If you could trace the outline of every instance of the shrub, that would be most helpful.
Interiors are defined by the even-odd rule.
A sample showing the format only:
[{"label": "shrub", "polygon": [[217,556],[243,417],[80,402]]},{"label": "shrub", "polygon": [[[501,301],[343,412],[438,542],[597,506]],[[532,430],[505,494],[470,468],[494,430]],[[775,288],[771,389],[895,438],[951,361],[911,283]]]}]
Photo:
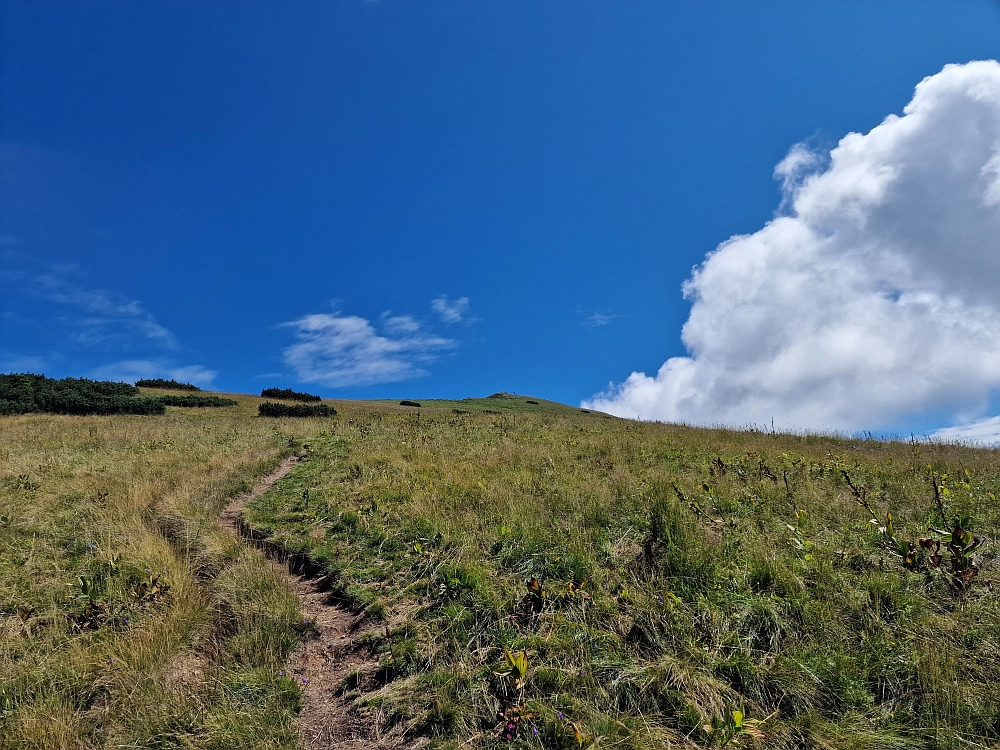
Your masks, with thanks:
[{"label": "shrub", "polygon": [[214,396],[204,396],[187,395],[183,396],[161,396],[156,398],[162,403],[167,406],[188,407],[225,407],[238,405],[237,401],[231,399]]},{"label": "shrub", "polygon": [[290,389],[267,388],[261,391],[261,397],[308,402],[320,402],[322,397],[306,393],[294,391]]},{"label": "shrub", "polygon": [[336,415],[336,410],[324,404],[314,405],[306,405],[302,404],[294,405],[279,404],[266,402],[259,405],[258,412],[261,417],[327,417]]},{"label": "shrub", "polygon": [[144,379],[136,381],[136,387],[197,391],[202,391],[199,387],[189,383],[181,383],[173,379],[167,380],[160,378],[154,379]]},{"label": "shrub", "polygon": [[409,400],[403,400],[398,403],[402,406],[417,407],[421,407],[421,403]]},{"label": "shrub", "polygon": [[57,380],[34,374],[0,374],[0,415],[32,413],[44,413],[86,415],[131,414],[156,415],[165,413],[165,405],[155,398],[139,398],[139,389],[126,383],[70,378]]}]

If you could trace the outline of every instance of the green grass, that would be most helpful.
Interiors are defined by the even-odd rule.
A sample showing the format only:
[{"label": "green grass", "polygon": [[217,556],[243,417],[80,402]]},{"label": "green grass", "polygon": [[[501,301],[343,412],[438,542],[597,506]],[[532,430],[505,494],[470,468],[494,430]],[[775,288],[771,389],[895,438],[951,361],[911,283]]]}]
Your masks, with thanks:
[{"label": "green grass", "polygon": [[299,637],[301,617],[295,595],[260,555],[229,539],[214,522],[229,496],[245,490],[295,448],[294,440],[316,426],[255,417],[258,399],[239,397],[240,406],[225,410],[168,409],[166,416],[83,417],[30,415],[0,418],[0,748],[295,748],[293,721],[299,705],[298,687],[280,674],[285,657]]},{"label": "green grass", "polygon": [[[352,680],[358,712],[433,738],[436,746],[579,748],[599,738],[602,747],[948,748],[991,747],[1000,739],[1000,613],[993,548],[977,551],[980,573],[965,593],[952,586],[947,571],[913,572],[888,548],[884,514],[891,510],[897,540],[915,540],[941,525],[931,480],[943,482],[948,515],[970,515],[973,532],[992,541],[1000,524],[998,452],[954,447],[696,429],[619,420],[525,397],[421,402],[422,408],[338,403],[341,415],[309,442],[309,458],[247,512],[248,521],[288,550],[304,553],[329,571],[343,600],[378,624],[368,643],[381,660],[378,672]],[[858,501],[844,474],[879,516],[877,525]]]},{"label": "green grass", "polygon": [[[790,436],[635,423],[523,396],[419,403],[335,401],[338,416],[324,419],[266,419],[255,416],[260,398],[235,395],[236,407],[203,411],[169,407],[163,416],[72,417],[35,414],[0,418],[0,748],[293,748],[300,691],[281,671],[303,628],[297,600],[261,554],[229,539],[214,522],[223,504],[304,444],[307,458],[247,511],[247,519],[276,544],[305,555],[330,574],[336,595],[373,625],[362,637],[379,666],[347,677],[340,687],[367,721],[429,737],[434,747],[580,748],[596,743],[602,747],[945,748],[994,747],[1000,738],[1000,617],[995,546],[1000,519],[1000,453],[949,446]],[[938,482],[948,520],[961,516],[986,545],[973,554],[980,571],[966,591],[954,584],[947,552],[941,569],[926,565],[927,554],[908,566],[888,542],[886,511],[901,547],[943,526],[932,482]]]},{"label": "green grass", "polygon": [[[459,400],[429,399],[413,399],[419,404],[422,411],[432,412],[449,411],[454,414],[505,414],[513,416],[520,414],[545,415],[562,415],[591,414],[594,419],[609,419],[608,415],[530,396],[517,395],[501,392],[485,398],[467,398]],[[374,404],[399,406],[399,400],[381,400],[368,402]],[[418,407],[400,407],[401,410],[414,413]]]}]

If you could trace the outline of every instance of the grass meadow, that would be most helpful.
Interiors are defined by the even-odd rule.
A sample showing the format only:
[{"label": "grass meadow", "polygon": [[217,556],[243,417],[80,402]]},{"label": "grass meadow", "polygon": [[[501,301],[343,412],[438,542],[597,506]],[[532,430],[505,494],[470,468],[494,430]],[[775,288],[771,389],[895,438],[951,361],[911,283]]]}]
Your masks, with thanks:
[{"label": "grass meadow", "polygon": [[[626,421],[509,397],[413,408],[338,406],[342,415],[309,441],[307,460],[247,511],[246,519],[286,552],[308,558],[331,576],[336,597],[381,626],[369,632],[368,645],[379,657],[378,671],[355,675],[342,686],[362,715],[429,737],[435,747],[606,748],[762,747],[785,748],[993,748],[1000,739],[1000,617],[994,547],[999,518],[1000,456],[996,451],[934,445],[701,429]],[[940,542],[955,531],[954,550]]]},{"label": "grass meadow", "polygon": [[295,451],[306,455],[290,474],[248,507],[244,517],[268,545],[328,575],[334,600],[366,617],[362,638],[374,665],[334,686],[362,717],[445,748],[987,748],[1000,742],[1000,618],[994,541],[1000,521],[1000,452],[963,447],[702,429],[619,420],[523,396],[401,406],[396,403],[335,402],[339,416],[325,419],[268,419],[255,416],[259,398],[237,397],[238,407],[168,410],[165,416],[75,417],[28,415],[0,419],[0,748],[293,748],[300,692],[282,670],[287,654],[308,631],[294,596],[258,551],[229,539],[214,522],[222,506]]},{"label": "grass meadow", "polygon": [[257,399],[239,398],[239,407],[194,410],[168,408],[166,416],[11,416],[0,418],[0,748],[294,748],[292,721],[300,699],[294,682],[276,676],[301,626],[296,599],[258,554],[227,538],[213,521],[229,496],[247,489],[292,450],[297,431],[311,428],[306,424],[256,418]]}]

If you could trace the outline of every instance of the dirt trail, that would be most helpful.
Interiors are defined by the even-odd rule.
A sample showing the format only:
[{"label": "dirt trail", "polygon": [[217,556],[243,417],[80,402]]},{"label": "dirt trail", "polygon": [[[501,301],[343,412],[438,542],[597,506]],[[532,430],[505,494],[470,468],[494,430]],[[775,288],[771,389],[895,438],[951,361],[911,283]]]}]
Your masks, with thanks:
[{"label": "dirt trail", "polygon": [[[331,600],[329,593],[324,590],[323,579],[290,572],[289,567],[268,554],[272,563],[299,596],[304,616],[315,621],[316,635],[304,639],[288,659],[288,669],[303,685],[303,708],[297,721],[300,743],[305,750],[360,750],[364,748],[381,748],[391,750],[408,746],[397,737],[379,737],[374,735],[376,728],[362,721],[349,710],[349,703],[339,695],[346,678],[361,673],[371,673],[378,666],[358,644],[360,619]],[[268,490],[291,471],[300,458],[288,457],[275,471],[265,477],[248,493],[233,499],[220,516],[219,523],[233,537],[245,539],[269,554],[270,549],[249,537],[249,530],[241,520],[244,506]]]}]

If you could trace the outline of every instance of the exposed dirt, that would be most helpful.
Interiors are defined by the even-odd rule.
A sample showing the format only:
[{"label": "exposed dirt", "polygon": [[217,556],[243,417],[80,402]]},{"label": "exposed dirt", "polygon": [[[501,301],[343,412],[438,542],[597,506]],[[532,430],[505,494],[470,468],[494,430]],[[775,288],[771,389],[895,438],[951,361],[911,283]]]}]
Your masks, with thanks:
[{"label": "exposed dirt", "polygon": [[204,673],[209,660],[201,651],[193,650],[181,654],[172,660],[166,669],[165,682],[175,691],[186,696],[196,695],[205,682]]},{"label": "exposed dirt", "polygon": [[279,480],[288,474],[301,459],[297,456],[290,456],[281,463],[278,468],[262,478],[248,493],[232,499],[220,515],[219,523],[230,535],[238,538],[242,536],[242,512],[246,505],[266,492]]},{"label": "exposed dirt", "polygon": [[306,750],[360,750],[365,747],[392,750],[413,746],[396,735],[379,737],[377,722],[365,722],[350,710],[350,703],[340,695],[347,683],[374,672],[378,665],[359,644],[361,620],[331,598],[324,586],[324,580],[294,559],[278,561],[269,546],[253,535],[242,519],[242,512],[247,503],[260,496],[291,471],[299,459],[290,456],[273,472],[265,477],[248,493],[232,500],[220,516],[219,523],[232,536],[245,539],[266,553],[300,598],[303,615],[316,623],[314,635],[303,640],[287,661],[289,670],[302,684],[303,708],[297,722],[301,746]]}]

